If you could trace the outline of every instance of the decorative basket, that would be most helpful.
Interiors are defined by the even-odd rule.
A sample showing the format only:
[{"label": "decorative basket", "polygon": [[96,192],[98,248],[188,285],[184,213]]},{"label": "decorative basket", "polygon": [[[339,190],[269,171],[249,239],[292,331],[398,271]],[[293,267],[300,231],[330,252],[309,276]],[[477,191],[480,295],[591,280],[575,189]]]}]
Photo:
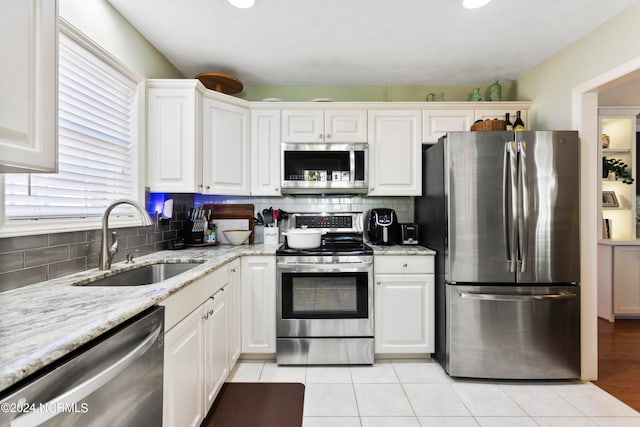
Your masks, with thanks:
[{"label": "decorative basket", "polygon": [[475,123],[471,126],[471,131],[502,131],[506,130],[506,124],[505,120],[496,119],[490,120],[488,119],[483,121],[479,121]]}]

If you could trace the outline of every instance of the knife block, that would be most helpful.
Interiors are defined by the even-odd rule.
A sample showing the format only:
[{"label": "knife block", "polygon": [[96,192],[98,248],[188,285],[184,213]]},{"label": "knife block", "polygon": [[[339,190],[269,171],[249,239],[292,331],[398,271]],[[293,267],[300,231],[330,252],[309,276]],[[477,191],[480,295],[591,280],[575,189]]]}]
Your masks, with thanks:
[{"label": "knife block", "polygon": [[187,244],[201,244],[205,243],[205,226],[206,220],[202,219],[194,220],[189,220],[184,221],[183,235]]}]

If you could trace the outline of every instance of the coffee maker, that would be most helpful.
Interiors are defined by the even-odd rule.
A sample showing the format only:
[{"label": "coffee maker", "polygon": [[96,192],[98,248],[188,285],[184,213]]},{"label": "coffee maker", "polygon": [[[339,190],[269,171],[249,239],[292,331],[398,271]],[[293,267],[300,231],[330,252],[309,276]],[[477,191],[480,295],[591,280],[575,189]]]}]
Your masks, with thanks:
[{"label": "coffee maker", "polygon": [[372,244],[385,245],[395,244],[399,242],[399,231],[400,229],[396,213],[393,209],[385,208],[376,208],[369,211],[367,222],[367,233],[369,240]]}]

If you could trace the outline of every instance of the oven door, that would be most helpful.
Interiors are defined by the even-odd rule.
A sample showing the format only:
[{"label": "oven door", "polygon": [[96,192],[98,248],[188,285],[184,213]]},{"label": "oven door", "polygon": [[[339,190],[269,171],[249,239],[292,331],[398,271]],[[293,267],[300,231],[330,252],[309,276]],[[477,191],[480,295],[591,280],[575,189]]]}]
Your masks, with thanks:
[{"label": "oven door", "polygon": [[279,263],[277,265],[278,276],[277,285],[277,337],[373,337],[373,290],[372,265],[368,263],[356,264],[302,264]]}]

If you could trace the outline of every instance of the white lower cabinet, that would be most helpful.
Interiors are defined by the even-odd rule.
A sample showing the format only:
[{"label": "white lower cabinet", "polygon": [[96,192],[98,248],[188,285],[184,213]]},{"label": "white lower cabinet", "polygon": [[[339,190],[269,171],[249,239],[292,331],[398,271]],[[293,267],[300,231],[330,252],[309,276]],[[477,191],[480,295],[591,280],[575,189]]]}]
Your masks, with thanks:
[{"label": "white lower cabinet", "polygon": [[204,419],[233,366],[230,360],[230,325],[239,312],[234,312],[230,309],[233,299],[233,274],[229,265],[225,265],[174,294],[161,303],[165,306],[165,343],[163,417],[163,426],[179,427],[199,426]]},{"label": "white lower cabinet", "polygon": [[203,345],[203,324],[202,319],[203,311],[201,307],[189,315],[165,335],[164,354],[163,417],[163,426],[198,427],[204,418],[204,401],[201,397],[204,386]]},{"label": "white lower cabinet", "polygon": [[241,320],[242,314],[241,285],[241,263],[239,258],[229,264],[229,291],[227,295],[227,301],[229,308],[229,362],[230,368],[233,367],[239,358],[242,351],[242,324]]},{"label": "white lower cabinet", "polygon": [[433,256],[374,256],[374,288],[375,354],[432,353],[434,350],[434,291],[435,285]]},{"label": "white lower cabinet", "polygon": [[247,256],[242,258],[241,280],[242,286],[242,353],[276,353],[276,332],[275,328],[276,316],[276,285],[275,256]]},{"label": "white lower cabinet", "polygon": [[203,322],[204,320],[204,360],[205,390],[205,407],[210,408],[214,401],[216,396],[229,372],[229,367],[228,352],[229,346],[228,313],[229,315],[227,297],[229,285],[227,285],[211,297],[204,305]]},{"label": "white lower cabinet", "polygon": [[615,246],[613,249],[613,311],[615,315],[640,316],[640,246],[631,245],[629,246]]}]

